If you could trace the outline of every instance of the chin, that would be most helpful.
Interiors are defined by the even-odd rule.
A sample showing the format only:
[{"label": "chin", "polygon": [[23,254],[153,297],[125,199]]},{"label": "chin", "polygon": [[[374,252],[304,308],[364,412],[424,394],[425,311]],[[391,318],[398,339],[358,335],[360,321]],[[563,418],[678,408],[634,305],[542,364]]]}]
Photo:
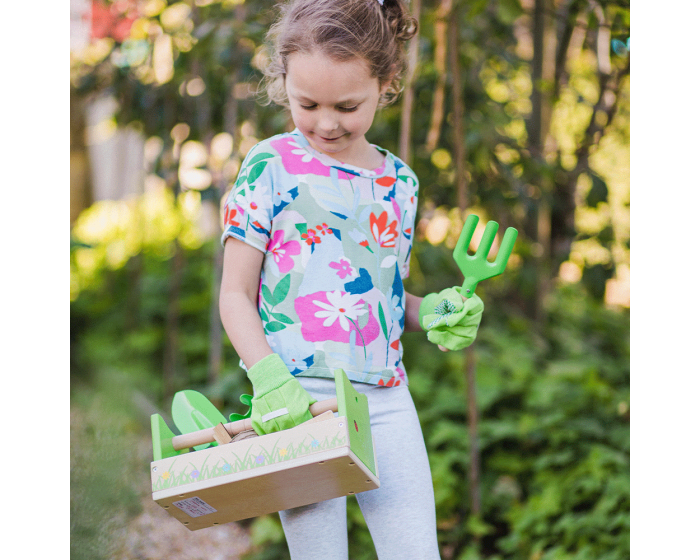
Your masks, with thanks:
[{"label": "chin", "polygon": [[330,153],[335,153],[343,150],[348,147],[349,143],[345,137],[340,137],[339,139],[332,141],[325,140],[324,138],[314,135],[312,137],[318,149]]}]

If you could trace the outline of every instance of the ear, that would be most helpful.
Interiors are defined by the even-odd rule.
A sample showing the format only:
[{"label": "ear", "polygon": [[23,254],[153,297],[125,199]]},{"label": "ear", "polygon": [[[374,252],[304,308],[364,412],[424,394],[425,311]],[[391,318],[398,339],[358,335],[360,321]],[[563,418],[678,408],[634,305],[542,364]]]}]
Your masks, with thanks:
[{"label": "ear", "polygon": [[389,88],[391,85],[391,80],[387,80],[384,84],[380,84],[380,88],[379,92],[380,94],[380,98],[384,96],[387,92]]},{"label": "ear", "polygon": [[390,87],[395,77],[396,77],[397,69],[395,64],[393,64],[389,75],[384,83],[380,84],[380,97],[385,95]]}]

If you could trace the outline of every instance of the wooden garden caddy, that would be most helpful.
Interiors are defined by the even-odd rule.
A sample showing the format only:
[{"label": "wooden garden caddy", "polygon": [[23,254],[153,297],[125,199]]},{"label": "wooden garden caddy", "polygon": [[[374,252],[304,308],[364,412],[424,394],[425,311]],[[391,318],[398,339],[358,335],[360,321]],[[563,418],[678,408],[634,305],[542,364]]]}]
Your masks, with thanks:
[{"label": "wooden garden caddy", "polygon": [[[180,435],[173,434],[158,413],[151,416],[154,457],[151,467],[152,495],[156,502],[191,531],[379,488],[379,481],[370,424],[367,397],[354,390],[343,370],[335,370],[336,398],[318,402],[309,407],[314,419],[293,428],[266,435],[231,441],[234,436],[252,428],[249,418]],[[190,452],[191,447],[200,448]]]},{"label": "wooden garden caddy", "polygon": [[[266,514],[378,488],[379,480],[370,425],[367,397],[355,391],[342,369],[334,371],[337,398],[315,403],[309,409],[315,418],[294,428],[262,436],[232,441],[233,436],[253,428],[249,418],[225,424],[217,419],[226,420],[203,395],[193,392],[191,400],[182,392],[176,395],[173,403],[175,421],[184,434],[175,436],[159,414],[151,416],[154,460],[151,464],[152,495],[156,502],[190,530],[194,530]],[[495,260],[489,263],[487,256],[498,230],[498,223],[491,221],[487,224],[475,254],[470,256],[467,251],[478,222],[477,215],[469,215],[452,255],[465,277],[460,293],[465,298],[472,297],[478,282],[503,273],[517,237],[517,230],[511,227],[507,229]]]}]

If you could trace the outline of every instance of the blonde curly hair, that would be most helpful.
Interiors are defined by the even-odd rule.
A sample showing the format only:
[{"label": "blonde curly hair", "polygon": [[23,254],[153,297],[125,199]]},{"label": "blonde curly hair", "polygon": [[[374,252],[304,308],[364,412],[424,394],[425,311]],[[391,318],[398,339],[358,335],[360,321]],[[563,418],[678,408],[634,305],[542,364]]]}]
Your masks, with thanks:
[{"label": "blonde curly hair", "polygon": [[406,57],[403,45],[417,33],[417,22],[408,12],[401,0],[384,0],[383,5],[377,0],[289,0],[280,7],[280,16],[267,33],[267,54],[261,68],[264,75],[262,85],[267,97],[265,103],[273,102],[289,108],[285,87],[288,57],[295,52],[308,53],[320,52],[338,61],[345,61],[358,57],[368,61],[371,76],[376,77],[382,86],[389,83],[387,91],[380,100],[380,106],[385,106],[394,101],[402,89],[401,82],[406,69]]}]

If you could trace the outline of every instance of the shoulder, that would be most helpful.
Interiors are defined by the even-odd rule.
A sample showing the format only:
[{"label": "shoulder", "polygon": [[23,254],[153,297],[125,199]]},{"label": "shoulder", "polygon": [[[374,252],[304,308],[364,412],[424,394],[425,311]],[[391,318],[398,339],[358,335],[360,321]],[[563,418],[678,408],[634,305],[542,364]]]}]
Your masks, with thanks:
[{"label": "shoulder", "polygon": [[263,140],[254,145],[247,153],[244,159],[244,165],[249,165],[270,158],[280,155],[280,145],[284,145],[288,140],[293,140],[293,136],[289,133],[282,133]]},{"label": "shoulder", "polygon": [[404,182],[413,187],[418,188],[418,178],[414,171],[402,160],[397,156],[391,152],[382,148],[383,151],[387,154],[388,162],[392,162],[396,172],[396,179]]}]

